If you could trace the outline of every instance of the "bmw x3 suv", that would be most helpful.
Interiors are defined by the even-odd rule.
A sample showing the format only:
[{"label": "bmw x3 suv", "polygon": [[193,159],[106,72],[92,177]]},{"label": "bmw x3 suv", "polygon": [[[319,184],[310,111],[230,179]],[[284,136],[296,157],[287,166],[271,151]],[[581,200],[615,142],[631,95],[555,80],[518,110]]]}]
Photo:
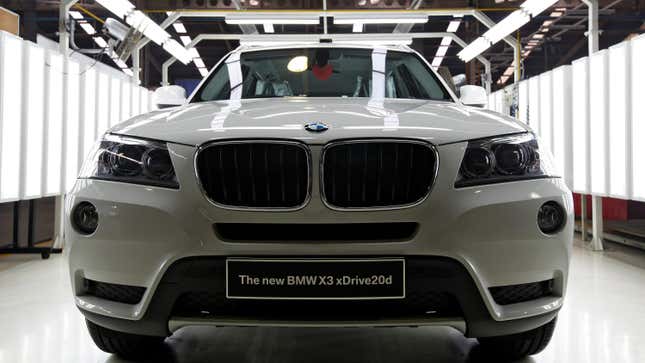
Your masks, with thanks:
[{"label": "bmw x3 suv", "polygon": [[406,47],[325,44],[238,48],[221,60],[181,106],[163,108],[119,124],[105,134],[88,157],[66,204],[69,267],[75,303],[86,319],[89,332],[100,349],[131,358],[156,347],[177,330],[187,326],[365,327],[372,326],[449,326],[480,341],[482,348],[504,359],[536,354],[549,343],[565,293],[572,240],[572,197],[545,147],[526,124],[473,105],[463,91],[460,99],[418,53]]}]

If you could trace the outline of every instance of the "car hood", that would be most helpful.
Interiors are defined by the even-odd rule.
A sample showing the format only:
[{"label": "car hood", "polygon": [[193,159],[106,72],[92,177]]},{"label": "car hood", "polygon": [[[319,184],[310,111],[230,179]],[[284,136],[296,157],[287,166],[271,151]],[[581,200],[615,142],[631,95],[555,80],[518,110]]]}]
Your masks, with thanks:
[{"label": "car hood", "polygon": [[[295,139],[311,144],[323,144],[336,139],[385,137],[392,138],[414,138],[428,141],[436,145],[484,137],[526,131],[525,126],[515,120],[481,108],[467,107],[450,102],[419,100],[391,100],[377,101],[364,98],[272,98],[231,101],[220,101],[190,104],[176,108],[160,110],[139,116],[113,127],[109,132],[191,145],[199,145],[209,141],[226,138],[274,138]],[[304,125],[320,121],[328,126],[328,131],[312,132],[305,130]]]}]

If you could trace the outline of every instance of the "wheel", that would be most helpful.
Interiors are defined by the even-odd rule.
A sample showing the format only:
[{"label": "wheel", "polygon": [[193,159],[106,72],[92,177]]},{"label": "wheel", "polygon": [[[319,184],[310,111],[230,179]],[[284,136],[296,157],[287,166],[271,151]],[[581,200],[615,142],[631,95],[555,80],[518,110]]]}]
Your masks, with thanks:
[{"label": "wheel", "polygon": [[126,359],[133,359],[149,357],[154,355],[162,350],[165,337],[138,335],[115,331],[97,325],[86,319],[86,324],[91,337],[95,344],[102,350],[106,352],[115,354]]},{"label": "wheel", "polygon": [[50,255],[50,252],[46,251],[47,252],[41,252],[41,259],[49,259]]},{"label": "wheel", "polygon": [[553,334],[557,318],[554,318],[552,321],[536,329],[521,333],[511,335],[481,338],[478,338],[483,352],[490,357],[494,357],[498,360],[503,360],[507,361],[520,359],[527,356],[536,354],[542,351],[548,344]]}]

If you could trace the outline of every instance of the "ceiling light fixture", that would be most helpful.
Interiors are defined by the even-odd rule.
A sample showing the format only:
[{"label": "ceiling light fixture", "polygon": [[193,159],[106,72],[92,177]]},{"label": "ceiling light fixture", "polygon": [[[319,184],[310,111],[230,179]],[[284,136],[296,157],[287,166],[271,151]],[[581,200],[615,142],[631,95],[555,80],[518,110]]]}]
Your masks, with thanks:
[{"label": "ceiling light fixture", "polygon": [[368,18],[355,15],[345,14],[338,14],[333,17],[334,24],[343,25],[353,25],[357,23],[364,24],[418,24],[427,23],[429,19],[427,15],[419,14],[403,14],[395,16],[383,14],[373,14]]},{"label": "ceiling light fixture", "polygon": [[233,25],[263,25],[269,23],[275,25],[275,24],[288,25],[316,25],[320,23],[320,17],[316,14],[312,15],[284,14],[279,15],[275,14],[262,14],[256,15],[233,14],[225,16],[225,23]]},{"label": "ceiling light fixture", "polygon": [[447,32],[456,33],[461,23],[461,21],[459,20],[454,20],[450,22],[447,29]]},{"label": "ceiling light fixture", "polygon": [[182,63],[187,64],[192,60],[188,51],[175,40],[171,38],[170,34],[162,28],[141,11],[137,10],[134,5],[127,0],[97,0],[95,1],[122,19],[124,18],[126,23],[141,33],[153,42],[159,45]]},{"label": "ceiling light fixture", "polygon": [[[492,27],[480,37],[466,47],[458,54],[460,58],[466,62],[471,60],[494,44],[501,40],[525,24],[529,22],[532,16],[536,16],[556,3],[558,0],[526,0],[520,7],[497,24]],[[534,35],[534,38],[541,39],[541,38]]]}]

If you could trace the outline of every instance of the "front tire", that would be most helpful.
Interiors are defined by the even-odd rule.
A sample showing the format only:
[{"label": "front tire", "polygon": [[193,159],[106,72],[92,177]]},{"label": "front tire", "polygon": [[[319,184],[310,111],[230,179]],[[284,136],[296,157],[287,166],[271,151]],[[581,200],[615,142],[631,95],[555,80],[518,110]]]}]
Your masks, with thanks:
[{"label": "front tire", "polygon": [[542,351],[548,344],[552,337],[556,323],[557,318],[554,318],[552,321],[542,326],[530,331],[510,335],[481,338],[477,338],[480,344],[483,352],[490,357],[494,357],[499,360],[517,360],[527,356],[536,354]]},{"label": "front tire", "polygon": [[86,324],[91,337],[95,344],[102,350],[106,352],[115,354],[126,359],[133,359],[144,358],[145,355],[150,356],[160,351],[163,346],[164,337],[139,335],[120,332],[105,328],[101,326],[97,325],[86,319]]}]

